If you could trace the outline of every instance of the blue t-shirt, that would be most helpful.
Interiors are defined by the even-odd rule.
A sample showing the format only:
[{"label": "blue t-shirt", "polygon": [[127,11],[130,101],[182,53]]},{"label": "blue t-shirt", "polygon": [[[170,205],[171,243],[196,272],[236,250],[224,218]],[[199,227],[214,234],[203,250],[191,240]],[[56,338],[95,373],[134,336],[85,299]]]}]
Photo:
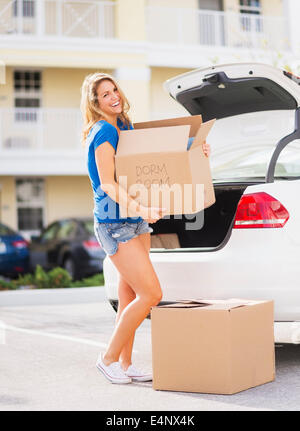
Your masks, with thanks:
[{"label": "blue t-shirt", "polygon": [[187,150],[189,150],[194,140],[194,137],[188,139]]},{"label": "blue t-shirt", "polygon": [[[92,127],[86,139],[87,161],[87,167],[93,191],[94,199],[94,219],[98,222],[107,222],[105,223],[128,221],[126,222],[135,223],[144,219],[140,217],[135,217],[121,218],[119,211],[119,204],[109,197],[101,188],[101,184],[95,159],[95,151],[98,146],[105,142],[110,142],[116,153],[119,138],[117,130],[113,125],[104,120],[100,120]],[[127,130],[128,128],[119,118],[117,124],[120,130]],[[130,125],[129,129],[133,129],[132,125]]]}]

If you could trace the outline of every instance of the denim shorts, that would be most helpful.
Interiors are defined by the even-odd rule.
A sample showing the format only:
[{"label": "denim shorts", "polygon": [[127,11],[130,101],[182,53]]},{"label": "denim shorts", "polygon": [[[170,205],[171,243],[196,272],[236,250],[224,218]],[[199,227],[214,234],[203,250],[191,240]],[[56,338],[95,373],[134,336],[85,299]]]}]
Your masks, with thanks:
[{"label": "denim shorts", "polygon": [[154,231],[144,219],[140,221],[135,223],[123,222],[116,222],[108,223],[104,222],[100,223],[95,221],[94,224],[94,229],[95,235],[99,243],[107,255],[111,256],[115,254],[118,249],[118,243],[122,242],[124,243],[137,236],[144,233],[150,233]]}]

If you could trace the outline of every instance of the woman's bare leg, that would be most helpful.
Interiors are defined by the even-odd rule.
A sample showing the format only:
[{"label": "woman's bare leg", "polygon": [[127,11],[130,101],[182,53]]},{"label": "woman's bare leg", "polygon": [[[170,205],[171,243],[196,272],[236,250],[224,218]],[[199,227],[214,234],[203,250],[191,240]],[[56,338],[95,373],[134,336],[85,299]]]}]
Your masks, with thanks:
[{"label": "woman's bare leg", "polygon": [[[116,325],[119,320],[121,314],[128,304],[133,301],[136,297],[135,293],[129,284],[120,276],[118,291],[119,302],[118,309],[116,317]],[[130,338],[123,348],[120,355],[119,360],[121,364],[123,369],[126,370],[132,363],[132,354],[135,332]],[[138,237],[143,244],[148,254],[150,250],[151,239],[150,241],[150,233],[140,234]]]},{"label": "woman's bare leg", "polygon": [[136,298],[128,304],[122,312],[113,333],[103,358],[105,364],[108,365],[113,362],[118,361],[122,350],[125,345],[130,339],[134,335],[135,331],[149,313],[152,306],[158,304],[162,298],[162,294],[159,281],[152,265],[149,254],[140,238],[141,236],[132,239],[126,243],[120,243],[117,253],[110,258],[121,275],[131,287],[136,294]]},{"label": "woman's bare leg", "polygon": [[[118,304],[118,308],[115,322],[117,324],[122,313],[126,306],[136,298],[136,294],[135,293],[127,282],[120,276],[119,284],[118,289],[118,297],[119,301]],[[134,340],[135,333],[133,334],[124,346],[121,352],[119,359],[120,365],[121,363],[123,370],[127,370],[128,366],[131,365],[131,359]]]}]

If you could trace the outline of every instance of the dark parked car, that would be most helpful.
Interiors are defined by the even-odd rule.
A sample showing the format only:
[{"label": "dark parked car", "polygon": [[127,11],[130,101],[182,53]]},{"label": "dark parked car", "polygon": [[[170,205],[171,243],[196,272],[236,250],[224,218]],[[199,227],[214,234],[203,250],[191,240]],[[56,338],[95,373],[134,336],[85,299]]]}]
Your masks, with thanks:
[{"label": "dark parked car", "polygon": [[74,280],[93,275],[102,271],[102,265],[105,253],[99,244],[94,234],[94,223],[93,218],[69,218],[67,219],[57,220],[44,229],[39,237],[32,236],[29,246],[30,254],[30,267],[33,272],[37,264],[41,265],[46,271],[59,266],[65,268],[70,274]]},{"label": "dark parked car", "polygon": [[0,275],[11,277],[15,277],[19,274],[27,273],[29,266],[29,259],[28,242],[18,233],[9,227],[1,223],[0,224]]}]

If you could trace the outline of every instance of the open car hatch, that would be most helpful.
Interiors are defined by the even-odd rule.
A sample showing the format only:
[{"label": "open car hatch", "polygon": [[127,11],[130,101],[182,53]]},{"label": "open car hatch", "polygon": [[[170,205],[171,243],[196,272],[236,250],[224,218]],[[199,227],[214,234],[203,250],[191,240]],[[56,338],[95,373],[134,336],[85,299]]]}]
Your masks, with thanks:
[{"label": "open car hatch", "polygon": [[[214,118],[221,119],[264,111],[295,111],[295,127],[293,132],[281,138],[271,153],[266,169],[265,182],[273,182],[276,162],[283,148],[291,142],[300,138],[300,78],[291,73],[266,64],[254,63],[237,63],[214,66],[203,69],[198,69],[175,77],[165,82],[164,86],[171,96],[176,100],[192,115],[202,115],[203,121],[208,121]],[[253,153],[258,152],[253,148]],[[247,150],[244,155],[247,156]]]},{"label": "open car hatch", "polygon": [[165,86],[170,95],[186,108],[191,115],[201,114],[204,122],[214,118],[218,119],[253,112],[275,110],[296,110],[300,104],[300,79],[289,73],[268,65],[256,63],[241,63],[215,66],[186,73],[166,81]]}]

